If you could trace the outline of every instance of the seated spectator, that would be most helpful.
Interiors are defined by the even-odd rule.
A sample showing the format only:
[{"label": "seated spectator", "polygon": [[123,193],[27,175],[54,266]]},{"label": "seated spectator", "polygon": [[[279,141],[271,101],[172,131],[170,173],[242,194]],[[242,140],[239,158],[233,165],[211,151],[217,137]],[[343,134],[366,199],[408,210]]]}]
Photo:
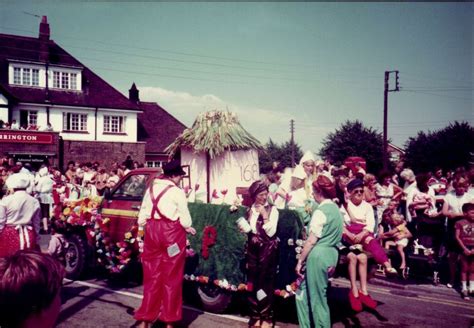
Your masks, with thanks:
[{"label": "seated spectator", "polygon": [[60,293],[64,271],[60,264],[50,256],[33,251],[20,251],[6,258],[0,258],[0,307],[2,314],[0,317],[0,327],[5,328],[28,327],[35,328],[48,328],[53,327],[58,316],[61,304],[60,297]]},{"label": "seated spectator", "polygon": [[406,264],[405,249],[408,246],[409,240],[412,236],[411,232],[408,230],[406,222],[404,219],[403,215],[397,213],[387,208],[383,215],[384,226],[389,228],[383,229],[379,234],[380,239],[384,240],[384,245],[387,250],[392,246],[396,247],[401,259],[401,263],[399,268],[402,275],[405,280],[408,276],[407,268]]},{"label": "seated spectator", "polygon": [[362,245],[363,250],[372,254],[376,262],[384,266],[387,275],[396,275],[397,271],[392,267],[386,255],[379,242],[375,239],[374,234],[376,228],[373,209],[368,203],[363,200],[363,181],[359,179],[353,179],[347,186],[347,190],[350,195],[348,201],[341,209],[344,215],[345,223],[343,237],[343,241],[350,246]]}]

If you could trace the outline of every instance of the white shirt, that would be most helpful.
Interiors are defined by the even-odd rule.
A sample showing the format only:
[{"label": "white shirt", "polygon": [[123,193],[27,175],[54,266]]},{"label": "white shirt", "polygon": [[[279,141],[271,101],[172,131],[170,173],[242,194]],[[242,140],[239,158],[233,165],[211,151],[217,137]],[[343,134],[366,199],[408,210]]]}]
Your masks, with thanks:
[{"label": "white shirt", "polygon": [[[276,232],[278,223],[279,216],[279,212],[275,206],[272,206],[270,212],[268,222],[264,223],[262,227],[267,235],[270,237],[274,236]],[[249,223],[252,231],[255,235],[257,232],[257,227],[256,229],[257,220],[259,216],[259,213],[252,204],[250,217],[249,219]]]},{"label": "white shirt", "polygon": [[367,202],[363,200],[358,206],[354,205],[350,200],[346,203],[348,208],[354,219],[351,218],[343,206],[341,210],[344,215],[344,221],[345,225],[349,225],[352,223],[357,223],[365,225],[364,229],[369,231],[369,232],[373,233],[375,228],[375,221],[373,209],[371,205]]},{"label": "white shirt", "polygon": [[53,256],[57,256],[61,254],[68,245],[68,243],[62,234],[56,234],[52,235],[50,241],[48,245],[48,251],[47,249],[48,254],[52,255]]},{"label": "white shirt", "polygon": [[51,204],[53,203],[52,194],[54,182],[49,175],[39,177],[38,180],[36,187],[36,192],[40,193],[39,198],[40,202],[44,204]]},{"label": "white shirt", "polygon": [[471,202],[474,200],[472,195],[466,192],[462,196],[458,196],[454,193],[449,193],[445,196],[444,201],[449,205],[448,210],[451,212],[459,213],[463,213],[462,210],[462,206],[466,203]]},{"label": "white shirt", "polygon": [[299,189],[291,191],[289,194],[290,198],[291,197],[288,203],[288,207],[290,208],[303,207],[305,206],[305,203],[308,198],[305,188],[299,188]]},{"label": "white shirt", "polygon": [[38,200],[31,196],[25,190],[20,190],[12,194],[4,197],[0,202],[0,231],[6,225],[32,225],[37,233],[39,233],[41,216],[40,204],[39,204]]},{"label": "white shirt", "polygon": [[[187,204],[187,199],[183,190],[178,187],[171,181],[167,179],[157,179],[152,183],[154,197],[156,198],[167,186],[172,185],[173,187],[166,191],[159,201],[157,206],[159,210],[163,215],[172,220],[175,221],[179,219],[181,224],[185,228],[192,226],[192,219]],[[148,187],[143,199],[138,217],[138,223],[141,227],[146,224],[146,220],[150,219],[153,205]],[[154,215],[157,217],[158,213]]]},{"label": "white shirt", "polygon": [[[313,214],[309,225],[309,232],[314,234],[317,238],[321,238],[322,236],[322,232],[323,228],[327,221],[327,218],[325,214],[321,210],[317,209],[316,209]],[[334,203],[331,201],[332,200],[326,199],[321,202],[319,206],[326,204]]]}]

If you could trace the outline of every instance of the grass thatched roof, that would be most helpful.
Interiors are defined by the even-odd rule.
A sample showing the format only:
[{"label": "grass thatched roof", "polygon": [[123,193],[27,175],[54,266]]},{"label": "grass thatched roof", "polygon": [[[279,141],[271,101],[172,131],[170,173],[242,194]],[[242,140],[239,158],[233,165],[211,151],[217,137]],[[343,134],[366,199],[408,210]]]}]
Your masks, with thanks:
[{"label": "grass thatched roof", "polygon": [[167,147],[165,151],[173,156],[179,148],[191,148],[196,152],[207,151],[212,159],[227,150],[261,149],[263,148],[259,141],[247,132],[241,125],[235,113],[227,111],[211,111],[199,114],[191,128],[187,128],[174,142]]}]

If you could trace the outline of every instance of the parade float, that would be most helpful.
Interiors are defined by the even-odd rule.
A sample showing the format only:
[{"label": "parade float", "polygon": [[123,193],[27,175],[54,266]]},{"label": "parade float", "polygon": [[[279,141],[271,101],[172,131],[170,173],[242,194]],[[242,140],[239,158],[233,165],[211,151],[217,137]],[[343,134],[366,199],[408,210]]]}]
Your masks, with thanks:
[{"label": "parade float", "polygon": [[[179,154],[182,166],[188,169],[188,173],[184,180],[185,187],[189,192],[190,201],[213,203],[232,203],[242,196],[238,193],[246,189],[255,181],[259,179],[259,170],[258,151],[263,149],[260,142],[247,132],[241,125],[235,113],[227,111],[212,111],[199,114],[193,125],[182,133],[166,150],[172,158]],[[199,186],[203,187],[200,191]]]},{"label": "parade float", "polygon": [[[246,197],[246,188],[259,177],[258,166],[258,152],[261,148],[260,143],[241,126],[235,114],[228,112],[210,112],[199,115],[192,127],[186,130],[168,149],[171,156],[180,154],[182,164],[188,170],[183,187],[188,198],[193,224],[197,232],[195,236],[189,236],[184,280],[196,283],[198,293],[206,310],[217,312],[223,311],[230,302],[233,293],[245,293],[248,289],[246,282],[245,247],[247,236],[239,231],[236,221],[246,213],[246,208],[241,203]],[[103,200],[88,198],[64,202],[64,207],[58,219],[66,222],[70,228],[66,270],[70,278],[78,278],[90,264],[101,265],[113,274],[120,274],[139,261],[139,249],[137,239],[137,217],[144,193],[154,179],[159,177],[160,169],[146,168],[131,171],[118,182],[114,189],[105,195]],[[285,209],[280,211],[277,233],[280,243],[280,254],[275,294],[285,298],[295,294],[296,288],[294,268],[302,245],[300,237],[303,226],[302,220],[295,211]]]}]

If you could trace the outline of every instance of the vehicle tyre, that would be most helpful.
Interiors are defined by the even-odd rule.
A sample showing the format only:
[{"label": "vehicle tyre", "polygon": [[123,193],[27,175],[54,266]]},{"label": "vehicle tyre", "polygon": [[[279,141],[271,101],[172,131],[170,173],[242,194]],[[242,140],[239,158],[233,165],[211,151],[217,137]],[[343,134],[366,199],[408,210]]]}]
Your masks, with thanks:
[{"label": "vehicle tyre", "polygon": [[78,279],[84,272],[87,265],[87,243],[79,234],[73,234],[67,237],[68,245],[65,255],[65,265],[66,277],[70,279]]},{"label": "vehicle tyre", "polygon": [[201,300],[202,304],[204,310],[215,313],[221,313],[225,311],[231,301],[232,296],[231,293],[224,290],[214,285],[209,284],[207,285],[200,285],[197,290],[199,296]]}]

